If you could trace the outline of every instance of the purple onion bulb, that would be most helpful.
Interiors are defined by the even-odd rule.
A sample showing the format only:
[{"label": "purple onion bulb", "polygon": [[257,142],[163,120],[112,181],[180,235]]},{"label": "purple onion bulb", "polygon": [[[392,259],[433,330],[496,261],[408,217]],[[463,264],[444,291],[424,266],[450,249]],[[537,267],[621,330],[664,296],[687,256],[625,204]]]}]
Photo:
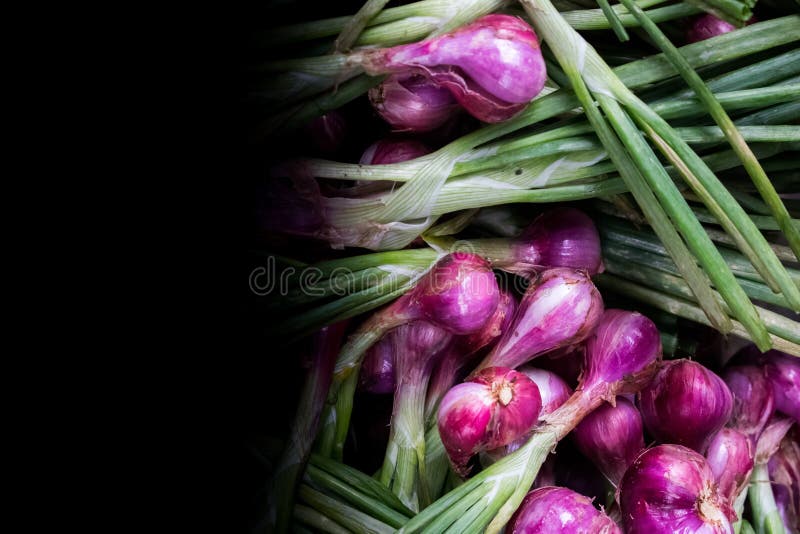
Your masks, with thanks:
[{"label": "purple onion bulb", "polygon": [[305,130],[313,146],[323,155],[327,157],[331,157],[336,155],[342,146],[346,138],[348,129],[348,123],[343,113],[338,110],[332,110],[325,114],[314,119],[307,125]]},{"label": "purple onion bulb", "polygon": [[745,488],[748,483],[754,464],[755,452],[753,442],[742,432],[734,428],[723,428],[712,438],[705,454],[708,463],[713,473],[718,486],[719,493],[732,504],[736,498]]},{"label": "purple onion bulb", "polygon": [[721,377],[725,382],[733,396],[733,410],[728,426],[739,430],[747,436],[754,446],[774,411],[773,388],[763,369],[753,365],[727,367]]},{"label": "purple onion bulb", "polygon": [[443,398],[438,413],[438,430],[455,472],[465,477],[469,473],[468,462],[473,455],[484,450],[497,448],[508,444],[529,432],[538,421],[541,405],[541,398],[536,384],[523,374],[507,368],[493,367],[482,371],[468,381],[452,388]]},{"label": "purple onion bulb", "polygon": [[456,252],[448,255],[439,260],[411,291],[396,301],[395,307],[407,308],[407,315],[414,319],[426,319],[456,335],[465,335],[475,332],[481,328],[496,310],[500,297],[500,293],[496,278],[488,262],[483,258],[472,253]]},{"label": "purple onion bulb", "polygon": [[772,384],[776,410],[792,417],[795,421],[800,422],[800,358],[791,356],[775,350],[770,350],[764,356],[766,360],[765,367],[766,375]]},{"label": "purple onion bulb", "polygon": [[611,401],[615,395],[636,392],[652,378],[656,366],[662,355],[660,334],[654,323],[641,313],[609,308],[602,315],[594,331],[586,341],[582,385],[583,389],[591,390],[597,387],[604,388],[609,385],[610,391],[603,393],[605,400]]},{"label": "purple onion bulb", "polygon": [[732,412],[733,400],[730,390],[721,378],[700,364],[686,359],[665,361],[651,382],[638,395],[639,405],[646,428],[658,440],[663,443],[674,443],[689,447],[701,453],[705,452],[710,440],[729,420]]},{"label": "purple onion bulb", "polygon": [[425,155],[430,153],[430,149],[422,143],[418,141],[409,139],[381,139],[368,147],[361,156],[359,164],[378,165],[397,163],[408,161]]},{"label": "purple onion bulb", "polygon": [[394,131],[405,132],[428,132],[441,126],[457,114],[461,108],[450,92],[445,88],[439,86],[421,74],[392,74],[380,84],[369,91],[368,96],[373,107],[390,126]]},{"label": "purple onion bulb", "polygon": [[369,349],[366,354],[360,370],[359,381],[359,389],[366,392],[377,394],[386,394],[393,393],[395,389],[395,382],[394,359],[392,334],[390,333],[383,338]]},{"label": "purple onion bulb", "polygon": [[603,272],[604,268],[602,260],[599,234],[593,221],[582,211],[572,208],[556,208],[540,215],[516,238],[514,246],[518,263],[510,269],[520,275],[553,267],[566,267],[586,270],[591,276]]},{"label": "purple onion bulb", "polygon": [[618,492],[624,527],[627,534],[673,534],[679,532],[698,534],[733,534],[733,529],[729,520],[733,512],[728,502],[717,490],[713,472],[703,456],[692,450],[680,445],[668,444],[654,447],[645,451],[636,459],[623,476]]},{"label": "purple onion bulb", "polygon": [[604,513],[596,509],[589,498],[566,488],[551,486],[536,489],[528,493],[510,520],[505,532],[511,534],[559,534],[563,533],[574,534],[622,534],[620,528]]},{"label": "purple onion bulb", "polygon": [[552,412],[563,404],[571,396],[572,391],[565,381],[556,374],[550,371],[529,366],[524,366],[518,370],[523,373],[537,385],[540,393],[542,405],[540,418]]},{"label": "purple onion bulb", "polygon": [[437,86],[447,89],[466,111],[483,122],[501,122],[519,113],[543,89],[546,78],[546,69],[536,34],[530,26],[520,18],[507,15],[491,14],[446,34],[420,42],[383,49],[367,50],[353,56],[364,68],[367,73],[373,75],[395,73],[423,75]]},{"label": "purple onion bulb", "polygon": [[498,306],[487,322],[477,331],[471,334],[455,337],[436,367],[430,381],[430,386],[426,401],[426,419],[432,419],[441,399],[454,384],[462,379],[465,367],[472,366],[482,350],[491,346],[509,326],[517,306],[517,301],[513,294],[501,288]]},{"label": "purple onion bulb", "polygon": [[593,461],[606,478],[616,487],[619,483],[627,468],[644,448],[643,427],[640,413],[631,402],[624,398],[616,398],[616,406],[605,403],[584,418],[572,432],[573,441],[582,454]]},{"label": "purple onion bulb", "polygon": [[[735,26],[710,14],[705,14],[694,19],[687,30],[687,42],[692,43],[701,41],[736,30]],[[744,25],[748,25],[758,20],[752,16]]]},{"label": "purple onion bulb", "polygon": [[546,271],[533,283],[529,286],[517,310],[512,326],[504,334],[491,353],[483,361],[477,369],[495,366],[517,367],[546,352],[582,341],[591,333],[603,311],[602,297],[586,272],[567,268],[554,268]]}]

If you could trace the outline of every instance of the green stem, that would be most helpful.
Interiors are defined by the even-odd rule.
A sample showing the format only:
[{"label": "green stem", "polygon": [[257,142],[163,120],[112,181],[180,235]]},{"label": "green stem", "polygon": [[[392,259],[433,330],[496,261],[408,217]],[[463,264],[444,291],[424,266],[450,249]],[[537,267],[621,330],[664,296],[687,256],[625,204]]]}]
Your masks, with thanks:
[{"label": "green stem", "polygon": [[376,15],[382,10],[389,0],[367,0],[365,3],[353,17],[349,19],[340,32],[334,43],[334,52],[340,52],[349,51],[352,46],[356,41],[363,30]]},{"label": "green stem", "polygon": [[315,486],[334,494],[363,512],[397,529],[407,522],[409,518],[370,496],[364,494],[349,485],[326,472],[310,464],[306,472],[309,479]]},{"label": "green stem", "polygon": [[306,485],[300,485],[299,496],[313,508],[347,529],[358,534],[392,534],[396,530],[383,522],[314,489]]},{"label": "green stem", "polygon": [[772,211],[796,256],[800,259],[800,231],[792,225],[790,216],[762,167],[733,122],[702,80],[676,48],[657,27],[632,0],[620,0],[640,22],[642,26],[670,60],[687,83],[695,92],[720,128],[739,157],[759,192]]},{"label": "green stem", "polygon": [[748,496],[752,510],[753,525],[757,534],[785,534],[785,530],[775,502],[768,470],[766,463],[757,463],[754,467],[748,492]]}]

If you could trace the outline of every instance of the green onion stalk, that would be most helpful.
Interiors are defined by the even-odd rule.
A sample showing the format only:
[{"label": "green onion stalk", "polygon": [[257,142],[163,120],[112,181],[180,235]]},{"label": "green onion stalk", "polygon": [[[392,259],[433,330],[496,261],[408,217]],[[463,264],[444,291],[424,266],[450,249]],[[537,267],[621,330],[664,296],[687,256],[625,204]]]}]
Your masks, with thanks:
[{"label": "green onion stalk", "polygon": [[755,463],[752,474],[747,498],[751,505],[753,527],[758,534],[787,534],[776,504],[769,475],[768,464],[769,460],[777,451],[784,436],[795,422],[791,418],[773,416],[759,438],[756,446]]},{"label": "green onion stalk", "polygon": [[[656,194],[658,203],[668,214],[728,305],[762,350],[770,346],[769,334],[750,301],[729,270],[679,192],[634,124],[634,119],[657,147],[681,173],[684,179],[703,200],[719,221],[764,276],[769,277],[774,290],[778,284],[795,310],[800,302],[800,293],[756,227],[713,173],[664,120],[636,96],[616,77],[592,48],[564,22],[549,2],[526,2],[522,4],[536,18],[533,24],[550,45],[571,80],[589,118],[627,183],[634,186],[644,178],[649,189]],[[638,192],[632,188],[635,197],[662,240],[666,225],[654,218],[654,204],[641,187]],[[684,275],[693,290],[701,287],[701,282],[688,273]],[[607,115],[610,125],[594,106],[589,88]],[[702,284],[704,293],[708,284]],[[677,257],[676,264],[682,266]],[[717,318],[719,310],[714,310]]]}]

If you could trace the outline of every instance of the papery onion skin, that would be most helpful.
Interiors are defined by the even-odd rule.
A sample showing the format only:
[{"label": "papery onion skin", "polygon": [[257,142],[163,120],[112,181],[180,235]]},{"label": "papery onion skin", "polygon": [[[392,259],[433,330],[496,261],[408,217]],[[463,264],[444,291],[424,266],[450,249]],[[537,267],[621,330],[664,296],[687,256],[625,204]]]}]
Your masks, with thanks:
[{"label": "papery onion skin", "polygon": [[492,449],[506,445],[527,433],[538,421],[541,405],[541,398],[536,384],[523,374],[507,368],[493,367],[485,369],[467,382],[455,386],[444,397],[438,410],[438,426],[440,435],[453,467],[458,474],[465,476],[469,471],[467,464],[473,455],[483,450]]},{"label": "papery onion skin", "polygon": [[753,443],[744,433],[734,428],[723,428],[712,438],[706,452],[705,456],[717,482],[719,493],[731,503],[745,488],[749,480],[754,464],[755,451]]},{"label": "papery onion skin", "polygon": [[546,78],[546,69],[537,38],[532,28],[520,18],[501,14],[490,14],[446,34],[416,43],[389,48],[364,51],[352,57],[369,74],[406,73],[420,74],[449,91],[462,107],[479,120],[492,123],[507,120],[521,111],[543,89]]},{"label": "papery onion skin", "polygon": [[510,534],[555,534],[559,533],[588,534],[623,534],[618,526],[607,516],[593,506],[591,499],[566,488],[551,486],[537,488],[527,494],[506,527],[506,532]]},{"label": "papery onion skin", "polygon": [[371,165],[379,165],[397,163],[408,161],[425,155],[431,152],[429,148],[421,142],[410,139],[381,139],[368,147],[361,156],[359,163]]},{"label": "papery onion skin", "polygon": [[539,278],[529,286],[517,310],[512,326],[504,334],[491,353],[481,363],[477,369],[498,365],[515,368],[548,351],[580,342],[592,332],[603,311],[602,297],[586,272],[567,268],[554,268],[543,272]]},{"label": "papery onion skin", "polygon": [[745,366],[728,366],[721,375],[733,396],[733,410],[728,425],[741,431],[749,438],[754,446],[774,411],[774,401],[772,384],[768,379],[763,368],[753,365]]},{"label": "papery onion skin", "polygon": [[519,266],[515,266],[512,272],[523,272],[527,269],[541,270],[542,268],[563,267],[586,270],[591,276],[604,271],[599,234],[593,221],[583,212],[574,208],[557,208],[539,215],[515,240],[516,255],[519,259]]},{"label": "papery onion skin", "polygon": [[661,368],[651,382],[638,394],[638,403],[646,428],[658,440],[663,443],[673,443],[687,446],[703,454],[714,434],[724,426],[730,418],[733,406],[733,398],[725,382],[717,375],[697,362],[682,359],[664,362]]},{"label": "papery onion skin", "polygon": [[643,425],[639,412],[633,403],[624,398],[617,398],[615,406],[605,403],[584,418],[571,433],[574,442],[579,450],[595,464],[614,486],[618,485],[627,468],[644,448]]},{"label": "papery onion skin", "polygon": [[392,74],[379,85],[371,89],[368,94],[370,102],[378,114],[398,132],[428,132],[441,126],[456,115],[462,109],[448,90],[437,86],[424,76],[417,74]]},{"label": "papery onion skin", "polygon": [[695,451],[680,445],[668,444],[654,447],[643,452],[627,470],[621,482],[618,493],[624,527],[627,534],[668,534],[681,533],[704,534],[732,534],[733,529],[728,518],[733,512],[727,502],[717,491],[713,473],[705,459]]}]

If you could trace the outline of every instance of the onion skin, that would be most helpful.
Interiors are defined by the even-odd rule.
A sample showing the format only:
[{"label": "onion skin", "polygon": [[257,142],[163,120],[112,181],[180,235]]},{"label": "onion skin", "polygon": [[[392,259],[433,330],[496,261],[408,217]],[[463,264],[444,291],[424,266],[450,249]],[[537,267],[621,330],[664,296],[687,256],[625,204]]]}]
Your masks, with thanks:
[{"label": "onion skin", "polygon": [[482,361],[477,370],[492,366],[517,367],[546,352],[582,341],[591,333],[603,312],[602,297],[586,272],[567,268],[554,268],[546,271],[528,288],[517,310],[512,326],[504,334],[491,353]]},{"label": "onion skin", "polygon": [[687,446],[703,454],[712,436],[727,423],[731,416],[733,405],[733,398],[725,382],[718,376],[700,364],[692,361],[683,359],[664,362],[661,368],[651,382],[638,395],[639,406],[646,428],[658,440],[663,443],[673,443]]},{"label": "onion skin", "polygon": [[519,113],[543,89],[546,78],[546,69],[536,34],[530,26],[520,18],[491,13],[449,33],[420,42],[389,48],[363,51],[352,55],[351,60],[361,65],[368,74],[409,73],[423,75],[437,85],[447,89],[464,109],[479,120],[491,123],[504,121]]},{"label": "onion skin", "polygon": [[774,411],[773,387],[762,368],[752,365],[745,366],[731,366],[727,367],[721,377],[725,382],[733,396],[733,411],[728,426],[738,429],[748,437],[754,446]]},{"label": "onion skin", "polygon": [[[553,412],[568,400],[572,393],[571,388],[557,375],[553,372],[528,366],[523,366],[518,370],[534,382],[537,386],[540,394],[542,406],[538,417],[542,418]],[[512,453],[524,445],[531,435],[526,434],[506,446],[486,451],[487,460],[482,462],[485,466]]]},{"label": "onion skin", "polygon": [[557,208],[541,214],[521,233],[515,241],[516,256],[520,259],[518,265],[503,269],[520,274],[528,274],[534,271],[540,271],[544,268],[563,267],[586,270],[591,276],[604,271],[599,234],[593,221],[582,211],[572,208]]},{"label": "onion skin", "polygon": [[764,366],[768,378],[772,384],[776,410],[790,416],[796,421],[800,422],[800,358],[794,357],[775,350],[766,352],[764,356],[766,362]]},{"label": "onion skin", "polygon": [[621,482],[618,493],[624,527],[627,534],[668,534],[681,533],[704,534],[733,534],[733,529],[728,518],[733,512],[724,497],[717,492],[713,473],[705,459],[699,453],[680,445],[668,444],[654,447],[643,452],[627,470]]},{"label": "onion skin", "polygon": [[617,398],[615,406],[605,403],[584,418],[571,434],[574,442],[582,454],[591,460],[614,486],[618,486],[627,468],[645,447],[643,435],[643,425],[639,412],[631,402],[624,398]]},{"label": "onion skin", "polygon": [[406,300],[409,307],[418,310],[416,318],[424,318],[454,334],[463,335],[473,333],[480,329],[496,310],[500,297],[500,293],[496,278],[488,262],[475,254],[456,252],[441,258],[431,270],[422,278],[414,289],[395,302]]},{"label": "onion skin", "polygon": [[482,351],[498,340],[502,333],[506,331],[510,325],[517,306],[517,301],[513,294],[506,290],[501,289],[498,306],[492,315],[480,329],[471,334],[455,337],[436,367],[430,381],[430,386],[426,402],[426,420],[435,417],[435,412],[441,399],[452,386],[463,378],[464,368],[473,364]]},{"label": "onion skin", "polygon": [[440,435],[454,470],[462,477],[469,473],[468,462],[473,455],[484,450],[497,448],[508,444],[530,431],[538,420],[541,407],[541,398],[536,384],[523,374],[507,368],[493,367],[484,370],[468,381],[452,388],[442,400],[438,414],[438,426]]},{"label": "onion skin", "polygon": [[566,382],[553,372],[529,366],[524,366],[518,370],[523,373],[535,383],[539,390],[542,404],[540,417],[543,417],[554,411],[568,400],[572,393],[572,389],[568,386]]},{"label": "onion skin", "polygon": [[428,132],[441,126],[457,114],[461,109],[456,100],[448,90],[438,86],[420,74],[395,74],[389,76],[379,85],[371,89],[368,94],[370,102],[378,114],[397,132]]},{"label": "onion skin", "polygon": [[389,334],[380,341],[370,348],[365,357],[360,370],[359,381],[359,389],[366,392],[376,394],[386,394],[393,393],[395,389],[395,380],[394,363],[391,334]]},{"label": "onion skin", "polygon": [[[733,31],[737,29],[735,26],[710,14],[705,14],[698,17],[692,22],[687,31],[687,42],[694,43]],[[752,16],[744,25],[748,25],[758,20]]]},{"label": "onion skin", "polygon": [[[641,313],[609,308],[603,314],[595,330],[586,342],[583,389],[591,389],[608,384],[613,384],[613,395],[635,393],[652,378],[656,366],[662,355],[662,349],[659,331],[652,321]],[[604,396],[605,399],[611,401],[613,397]]]},{"label": "onion skin", "polygon": [[591,499],[566,488],[551,486],[536,489],[528,493],[512,517],[505,531],[510,534],[555,534],[559,533],[588,534],[623,534],[618,526],[606,515],[594,507]]},{"label": "onion skin", "polygon": [[736,498],[746,487],[749,481],[754,465],[755,452],[753,443],[746,434],[734,428],[723,428],[712,438],[705,455],[717,483],[719,493],[732,504]]},{"label": "onion skin", "polygon": [[327,113],[312,120],[306,127],[306,132],[308,137],[315,148],[323,155],[327,157],[335,156],[341,148],[348,134],[348,123],[343,113],[338,110],[332,110]]},{"label": "onion skin", "polygon": [[370,165],[379,165],[397,163],[408,161],[425,155],[430,153],[430,149],[422,143],[418,141],[409,139],[382,139],[374,143],[367,148],[361,156],[359,163]]}]

